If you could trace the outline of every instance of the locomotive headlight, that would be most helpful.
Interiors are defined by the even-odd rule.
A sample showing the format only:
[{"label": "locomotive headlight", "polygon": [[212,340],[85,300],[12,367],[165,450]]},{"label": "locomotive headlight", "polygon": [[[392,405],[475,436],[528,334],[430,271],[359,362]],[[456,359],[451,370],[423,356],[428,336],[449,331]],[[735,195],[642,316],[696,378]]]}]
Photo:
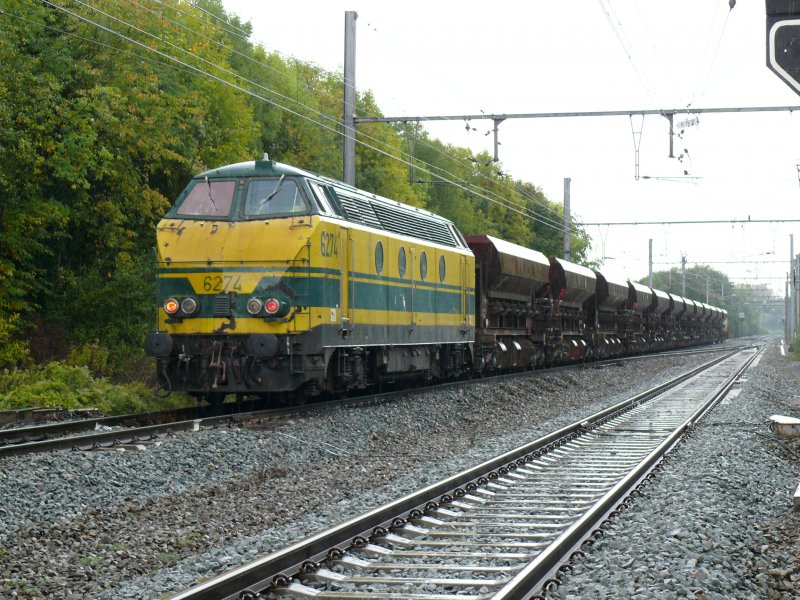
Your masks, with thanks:
[{"label": "locomotive headlight", "polygon": [[248,313],[254,316],[260,313],[263,307],[263,302],[259,298],[251,297],[247,302],[246,306]]},{"label": "locomotive headlight", "polygon": [[169,298],[164,302],[163,307],[165,311],[168,315],[173,315],[177,313],[180,307],[178,300],[174,298]]},{"label": "locomotive headlight", "polygon": [[188,315],[192,315],[196,312],[198,308],[198,304],[195,298],[191,297],[188,297],[183,299],[180,305],[182,312]]},{"label": "locomotive headlight", "polygon": [[277,299],[273,298],[268,298],[264,304],[264,308],[267,313],[271,315],[275,315],[279,311],[281,307],[281,303]]}]

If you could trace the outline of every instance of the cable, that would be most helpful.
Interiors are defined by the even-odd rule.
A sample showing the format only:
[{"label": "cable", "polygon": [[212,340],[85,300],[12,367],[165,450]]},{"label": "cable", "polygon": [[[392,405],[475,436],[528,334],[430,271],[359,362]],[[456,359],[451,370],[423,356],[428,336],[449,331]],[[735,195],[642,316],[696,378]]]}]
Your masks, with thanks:
[{"label": "cable", "polygon": [[[383,38],[392,46],[407,57],[414,63],[433,76],[440,82],[463,100],[474,106],[478,106],[470,98],[466,98],[462,93],[429,68],[429,62],[419,60],[386,35],[375,26],[370,23],[367,23],[368,30],[380,35]],[[482,113],[485,112],[481,109],[477,109]]]},{"label": "cable", "polygon": [[[657,104],[655,95],[646,79],[642,74],[632,56],[632,49],[628,43],[623,39],[622,25],[613,8],[610,3],[610,0],[605,0],[608,4],[608,9],[604,4],[604,0],[597,0],[610,25],[614,33],[637,76],[646,91],[653,101]],[[616,20],[619,25],[619,32],[610,13],[613,13]]]},{"label": "cable", "polygon": [[188,2],[192,7],[208,15],[213,19],[219,20],[227,25],[232,27],[236,29],[244,34],[248,33],[242,29],[204,9],[195,2]]},{"label": "cable", "polygon": [[[552,206],[523,191],[520,187],[507,185],[503,179],[494,179],[481,172],[472,172],[480,178],[511,192],[519,195],[533,204],[543,207],[547,213],[554,215],[554,219],[546,215],[539,215],[531,212],[529,207],[519,203],[510,198],[503,197],[491,190],[482,189],[483,193],[498,198],[501,204],[505,206],[513,205],[519,207],[525,215],[534,220],[548,225],[559,231],[563,229],[563,216]],[[467,185],[475,185],[470,182],[438,166],[413,157],[418,162],[442,173]],[[437,147],[422,140],[420,144],[429,148],[438,154],[452,160],[460,162],[460,159],[442,151]],[[294,99],[288,98],[287,99],[316,113],[324,118],[332,121],[338,126],[340,122]],[[569,225],[570,231],[576,235],[582,235],[581,227],[572,221]],[[394,150],[396,149],[384,141],[362,133],[368,139]],[[323,95],[329,98],[334,98],[336,102],[342,104],[339,99],[323,92]],[[284,76],[289,77],[285,73],[272,69]],[[154,0],[163,5],[162,0]],[[258,61],[254,61],[259,64],[265,64]]]},{"label": "cable", "polygon": [[[640,9],[640,2],[633,2],[633,4],[645,35],[646,39],[650,41],[650,45],[656,58],[661,58],[661,53],[655,43],[656,37],[651,33],[646,21]],[[662,61],[661,62],[662,67],[669,81],[671,89],[677,89],[678,87],[676,83],[675,74],[670,68],[669,62],[666,63]]]},{"label": "cable", "polygon": [[[261,95],[219,77],[161,51],[150,47],[132,38],[47,0],[42,1],[47,4],[88,24],[156,54],[185,67],[194,73],[199,74],[261,100],[298,117],[304,119],[340,135],[347,136],[337,130]],[[560,231],[561,227],[556,227],[545,221],[516,208],[455,182],[450,182],[456,187],[512,211]],[[353,139],[357,143],[379,153],[408,165],[413,164],[408,161],[394,156],[388,152],[357,139]],[[440,176],[422,167],[416,167],[433,176]],[[130,26],[123,21],[112,17],[114,19]],[[134,25],[130,27],[137,29]],[[77,0],[79,4],[83,4]]]},{"label": "cable", "polygon": [[[161,38],[138,27],[85,3],[80,0],[73,1],[134,30],[149,36],[154,39],[183,52],[202,62],[242,81],[262,89],[286,100],[296,103],[321,117],[338,125],[338,121],[298,101],[288,97],[262,85],[247,79],[228,69],[198,56],[194,53]],[[537,217],[527,212],[525,208],[521,211],[515,209],[509,205],[509,200],[502,198],[496,203],[535,220]],[[393,150],[395,149],[383,141],[362,133],[362,135]],[[432,168],[441,169],[439,166],[423,163]],[[454,178],[459,179],[454,174],[441,170]],[[522,206],[516,203],[511,202],[514,206]],[[319,125],[323,125],[318,121],[312,121]],[[461,179],[463,183],[469,183],[462,179]],[[373,146],[368,146],[374,149],[378,149]],[[387,156],[393,157],[392,155],[387,153]],[[487,194],[491,192],[483,190]]]},{"label": "cable", "polygon": [[[176,21],[143,6],[134,0],[127,0],[162,18],[184,29],[189,29],[195,34],[228,51],[232,52],[253,62],[284,77],[289,77],[287,74],[263,62],[254,59],[238,51],[231,47],[216,41],[193,30]],[[546,203],[526,194],[517,188],[510,187],[506,185],[500,180],[501,187],[512,192],[518,193],[535,204],[543,207],[546,211],[554,216],[555,220],[544,217],[548,219],[554,227],[561,227],[560,222],[561,216],[556,209]],[[241,35],[219,26],[199,18],[186,12],[166,4],[161,0],[151,0],[169,9],[192,18],[226,33],[232,35],[250,43],[248,35]],[[441,150],[432,144],[422,140],[420,144],[447,158],[460,162],[461,160]],[[343,105],[343,101],[336,97],[312,87],[308,84],[304,84],[306,88],[333,100],[338,104]],[[480,178],[498,184],[498,180],[493,179],[482,173],[478,172],[477,174]],[[281,96],[287,99],[311,110],[317,112],[295,99],[289,98]],[[341,82],[342,78],[337,74],[326,72],[328,76],[334,77]],[[571,224],[570,225],[576,235],[580,234],[580,228]],[[436,166],[421,160],[422,163],[434,168],[439,168]],[[367,111],[367,115],[377,117],[380,115]],[[321,113],[317,113],[328,119],[334,120],[337,124],[339,122]],[[234,27],[230,22],[214,17]],[[383,142],[374,138],[369,138],[380,143],[387,145]],[[506,200],[518,206],[523,206],[510,200]],[[243,29],[237,28],[241,32],[246,34]],[[454,174],[449,175],[458,178]],[[372,29],[377,32],[376,28]],[[466,181],[461,179],[462,182]],[[271,90],[274,93],[278,93]]]},{"label": "cable", "polygon": [[[706,92],[711,73],[715,64],[719,49],[734,6],[731,6],[727,14],[719,37],[717,43],[705,80],[705,84],[699,93],[694,96],[687,105],[687,107],[691,106],[693,102],[703,95]],[[714,20],[716,19],[716,9],[715,11]],[[712,26],[713,28],[713,21]]]},{"label": "cable", "polygon": [[[142,56],[133,52],[127,51],[120,48],[67,31],[29,19],[25,17],[0,9],[0,14],[22,21],[75,38],[87,43],[95,45],[130,56],[138,60],[144,61],[170,68],[177,71],[187,72],[178,66],[154,59]],[[3,29],[1,30],[10,34],[15,32]]]},{"label": "cable", "polygon": [[[243,77],[233,71],[204,59],[196,54],[127,22],[104,12],[79,0],[74,1],[109,18],[177,49],[199,60],[249,84],[269,92],[285,100],[300,106],[321,117],[338,125],[339,121],[299,101]],[[551,226],[559,230],[563,228],[559,221],[554,221],[546,217],[540,217],[534,213],[530,213],[527,207],[488,190],[484,189],[484,193],[493,195],[500,200],[500,204],[510,208],[509,204],[519,207],[530,219],[545,221]],[[546,204],[526,194],[522,190],[508,187],[500,180],[492,179],[478,171],[477,175],[494,183],[500,183],[501,187],[517,193],[536,204],[540,204],[560,217],[554,209]],[[263,64],[235,50],[208,37],[193,31],[197,35],[206,40],[249,59],[258,64]],[[422,161],[418,161],[433,169],[440,170],[447,175],[464,183],[470,185],[467,181],[435,165]],[[384,146],[394,150],[390,144],[362,132],[362,136]],[[128,0],[147,11],[163,19],[163,16],[133,0]],[[188,28],[166,16],[166,20],[184,29]],[[580,234],[579,228],[574,226],[576,235]],[[273,70],[280,73],[276,68],[268,67]],[[155,0],[165,6],[160,0]],[[435,147],[429,146],[433,149],[439,151]],[[328,93],[323,95],[331,97]]]}]

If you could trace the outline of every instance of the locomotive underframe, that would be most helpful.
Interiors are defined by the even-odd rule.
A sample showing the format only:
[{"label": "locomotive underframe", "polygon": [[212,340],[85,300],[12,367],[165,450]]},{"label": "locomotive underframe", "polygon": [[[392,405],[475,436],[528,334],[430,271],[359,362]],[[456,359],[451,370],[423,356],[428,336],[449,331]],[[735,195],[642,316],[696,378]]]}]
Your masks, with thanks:
[{"label": "locomotive underframe", "polygon": [[230,394],[255,395],[288,392],[297,392],[311,397],[324,392],[341,392],[372,387],[415,378],[422,382],[460,377],[472,369],[472,343],[381,345],[323,346],[314,331],[298,335],[277,335],[274,354],[267,356],[253,353],[252,335],[173,335],[171,355],[158,359],[159,386],[165,391],[183,391],[195,396],[209,398]]}]

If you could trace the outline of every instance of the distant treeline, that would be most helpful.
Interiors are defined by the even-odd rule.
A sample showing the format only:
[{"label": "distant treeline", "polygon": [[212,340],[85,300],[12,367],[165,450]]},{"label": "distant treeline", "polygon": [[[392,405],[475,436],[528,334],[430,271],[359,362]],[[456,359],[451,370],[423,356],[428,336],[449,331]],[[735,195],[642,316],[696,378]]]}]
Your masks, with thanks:
[{"label": "distant treeline", "polygon": [[[342,76],[264,50],[250,40],[251,26],[224,12],[220,0],[114,0],[103,2],[5,0],[0,11],[0,236],[0,368],[71,356],[106,357],[95,369],[112,371],[138,355],[143,335],[154,324],[153,287],[155,224],[190,178],[204,169],[254,158],[267,151],[273,159],[338,178],[341,172]],[[360,124],[357,130],[357,187],[428,209],[452,219],[464,233],[488,233],[554,255],[561,253],[560,206],[550,202],[534,184],[515,180],[485,153],[475,156],[468,150],[433,139],[418,125]],[[358,95],[357,116],[381,115],[373,96],[367,91]],[[573,233],[573,260],[585,260],[589,238],[579,230]]]}]

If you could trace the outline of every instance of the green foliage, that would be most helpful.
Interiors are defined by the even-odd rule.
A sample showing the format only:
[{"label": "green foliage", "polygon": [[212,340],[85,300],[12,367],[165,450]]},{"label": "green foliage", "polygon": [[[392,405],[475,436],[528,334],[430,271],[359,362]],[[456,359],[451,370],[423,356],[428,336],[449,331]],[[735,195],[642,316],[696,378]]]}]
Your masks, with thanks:
[{"label": "green foliage", "polygon": [[0,369],[19,367],[27,365],[30,361],[30,356],[27,341],[19,337],[19,324],[20,318],[18,314],[13,313],[7,316],[0,315]]},{"label": "green foliage", "polygon": [[99,556],[95,555],[90,555],[82,557],[79,561],[82,566],[95,566],[100,564],[103,562],[103,558]]},{"label": "green foliage", "polygon": [[[126,350],[140,346],[147,332],[152,329],[155,318],[154,308],[155,288],[155,261],[148,251],[142,255],[130,256],[124,253],[117,256],[116,263],[109,269],[103,269],[97,264],[89,266],[77,277],[61,280],[62,297],[50,313],[60,322],[72,323],[72,339],[82,341],[81,346],[103,347],[112,354],[127,359]],[[94,373],[107,375],[113,364],[108,363],[100,370],[92,369]]]},{"label": "green foliage", "polygon": [[[62,392],[75,403],[96,399],[74,390],[95,390],[103,381],[73,389],[63,381],[69,368],[84,368],[97,376],[140,379],[142,339],[153,323],[155,225],[193,174],[215,166],[251,159],[266,150],[272,158],[337,178],[341,177],[342,78],[312,65],[270,54],[247,39],[252,27],[224,10],[221,0],[110,2],[101,13],[84,4],[70,5],[69,9],[140,42],[139,46],[46,4],[5,0],[0,22],[0,186],[0,369],[65,358],[67,363],[45,368],[66,370],[49,385],[44,381],[20,383],[25,389],[3,400],[18,403],[40,392],[53,403]],[[553,255],[561,254],[559,205],[549,202],[535,185],[514,180],[485,152],[474,158],[469,150],[433,140],[420,125],[361,124],[356,137],[369,146],[357,145],[357,186],[452,218],[464,233],[489,233]],[[373,94],[366,92],[357,97],[358,116],[382,114]],[[589,238],[581,233],[573,237],[573,260],[585,261]],[[248,94],[198,73],[193,67],[247,89]],[[167,60],[169,54],[186,64]]]},{"label": "green foliage", "polygon": [[101,346],[98,341],[84,343],[80,346],[70,348],[68,355],[64,362],[67,366],[82,367],[87,367],[92,375],[99,376],[109,375],[109,367],[110,351],[105,347]]},{"label": "green foliage", "polygon": [[130,396],[138,396],[134,390],[112,385],[106,381],[94,379],[87,367],[77,367],[55,362],[27,370],[7,371],[0,374],[0,409],[16,409],[30,406],[51,407],[63,407],[69,409],[92,407],[109,410],[111,405],[127,397],[123,404],[138,404]]},{"label": "green foliage", "polygon": [[[106,379],[93,377],[87,366],[74,366],[59,362],[51,362],[25,370],[0,371],[0,410],[30,407],[62,407],[67,409],[90,408],[97,408],[106,413],[129,413],[167,408],[163,400],[154,398],[151,389],[140,383],[122,385],[113,384]],[[181,397],[170,399],[169,406],[176,406],[186,402]]]},{"label": "green foliage", "polygon": [[790,360],[795,361],[800,361],[800,333],[792,339],[787,341],[787,356]]}]

